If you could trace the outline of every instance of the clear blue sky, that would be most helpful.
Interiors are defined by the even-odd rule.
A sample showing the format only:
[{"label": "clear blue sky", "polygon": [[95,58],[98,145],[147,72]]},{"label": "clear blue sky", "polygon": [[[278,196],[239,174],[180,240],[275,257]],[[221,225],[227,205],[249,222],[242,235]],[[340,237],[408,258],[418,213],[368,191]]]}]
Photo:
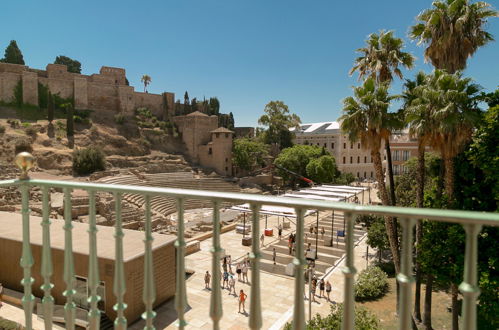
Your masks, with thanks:
[{"label": "clear blue sky", "polygon": [[[188,90],[190,96],[199,98],[217,96],[221,103],[221,112],[233,112],[238,126],[254,126],[269,100],[282,100],[306,122],[336,120],[341,111],[341,100],[351,94],[351,86],[358,84],[356,76],[349,77],[348,72],[356,55],[353,51],[362,46],[367,35],[380,29],[395,29],[396,35],[407,40],[407,49],[418,58],[415,71],[405,73],[409,78],[418,70],[431,71],[431,67],[423,62],[423,48],[409,41],[406,36],[418,13],[431,5],[431,0],[354,0],[344,1],[322,0],[313,1],[279,0],[191,0],[136,1],[126,0],[47,1],[25,0],[3,2],[1,6],[0,31],[0,57],[11,38],[17,40],[28,66],[42,69],[58,55],[65,55],[81,61],[84,74],[96,73],[102,65],[126,68],[129,82],[138,90],[142,89],[140,81],[141,74],[149,74],[153,79],[148,91],[155,93],[170,91],[183,100],[183,92]],[[495,89],[499,82],[499,43],[495,42],[481,49],[468,63],[466,74],[472,77],[487,90]],[[489,22],[488,30],[499,40],[499,18]],[[393,86],[393,92],[400,92],[400,82]],[[488,1],[498,7],[496,0]]]}]

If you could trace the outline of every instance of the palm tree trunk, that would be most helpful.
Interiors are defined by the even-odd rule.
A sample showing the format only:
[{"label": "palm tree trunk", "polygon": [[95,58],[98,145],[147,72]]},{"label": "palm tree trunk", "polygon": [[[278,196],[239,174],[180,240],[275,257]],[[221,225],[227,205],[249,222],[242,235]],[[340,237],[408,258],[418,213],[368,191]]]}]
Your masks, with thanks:
[{"label": "palm tree trunk", "polygon": [[385,146],[387,158],[387,171],[389,180],[390,194],[390,201],[392,206],[396,206],[395,188],[394,183],[393,168],[391,154],[391,150],[389,141],[388,137],[385,142]]},{"label": "palm tree trunk", "polygon": [[433,275],[431,274],[427,274],[426,283],[425,295],[424,314],[423,322],[426,330],[433,330],[431,322],[432,297]]},{"label": "palm tree trunk", "polygon": [[[414,317],[418,322],[421,322],[421,282],[422,278],[421,269],[421,264],[419,259],[420,251],[419,247],[421,243],[422,239],[422,225],[421,220],[418,220],[416,226],[416,245],[415,252],[416,250],[415,265],[415,277],[416,281],[415,290]],[[418,208],[423,208],[424,204],[424,194],[425,172],[425,148],[423,144],[419,142],[418,147],[418,151],[417,178],[417,187],[416,200]]]},{"label": "palm tree trunk", "polygon": [[[389,241],[394,263],[396,273],[400,273],[400,252],[398,240],[398,235],[396,225],[394,219],[390,217],[385,217],[385,227]],[[390,205],[388,195],[385,184],[384,179],[384,175],[382,170],[382,166],[381,157],[379,150],[375,150],[371,152],[373,159],[373,163],[378,183],[378,187],[380,195],[381,200],[384,205]]]},{"label": "palm tree trunk", "polygon": [[452,307],[452,330],[459,330],[459,317],[458,296],[458,287],[455,283],[451,283],[451,287]]},{"label": "palm tree trunk", "polygon": [[449,203],[453,201],[454,193],[454,164],[453,157],[449,156],[445,156],[444,160],[445,164],[445,190],[447,195],[447,199]]}]

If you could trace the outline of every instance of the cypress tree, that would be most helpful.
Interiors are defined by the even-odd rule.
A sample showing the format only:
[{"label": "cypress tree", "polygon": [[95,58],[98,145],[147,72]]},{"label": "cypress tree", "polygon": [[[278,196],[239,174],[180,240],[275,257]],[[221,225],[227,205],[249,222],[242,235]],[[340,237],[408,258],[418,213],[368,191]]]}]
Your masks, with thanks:
[{"label": "cypress tree", "polygon": [[67,137],[73,137],[74,135],[74,116],[73,105],[70,103],[69,102],[66,106],[67,114]]},{"label": "cypress tree", "polygon": [[47,110],[48,108],[47,114],[47,118],[50,124],[54,119],[54,98],[50,91],[48,93],[48,99]]},{"label": "cypress tree", "polygon": [[23,65],[25,64],[22,53],[17,44],[15,40],[11,40],[9,45],[6,47],[5,52],[4,59],[3,57],[2,62],[15,64],[19,64]]}]

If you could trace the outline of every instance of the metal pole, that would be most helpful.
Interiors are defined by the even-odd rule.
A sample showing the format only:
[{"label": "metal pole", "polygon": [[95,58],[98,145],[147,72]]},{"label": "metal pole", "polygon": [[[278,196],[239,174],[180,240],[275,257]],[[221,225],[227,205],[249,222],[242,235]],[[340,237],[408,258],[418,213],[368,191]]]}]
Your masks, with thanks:
[{"label": "metal pole", "polygon": [[310,267],[310,262],[309,265],[309,273],[308,277],[309,285],[309,322],[311,321],[312,309],[312,287],[311,289],[312,281],[312,267]]},{"label": "metal pole", "polygon": [[364,188],[362,191],[362,204],[364,204]]},{"label": "metal pole", "polygon": [[331,247],[333,247],[334,241],[333,243],[334,233],[334,208],[332,211],[332,215],[331,232]]},{"label": "metal pole", "polygon": [[368,255],[369,253],[369,245],[366,245],[366,269],[369,265]]},{"label": "metal pole", "polygon": [[268,216],[266,213],[265,218],[265,229],[267,229],[267,224]]},{"label": "metal pole", "polygon": [[315,255],[315,259],[318,259],[318,238],[319,230],[318,226],[319,222],[319,210],[317,210],[316,225],[316,244]]},{"label": "metal pole", "polygon": [[243,239],[245,238],[246,228],[245,224],[246,222],[246,212],[244,212],[243,215]]}]

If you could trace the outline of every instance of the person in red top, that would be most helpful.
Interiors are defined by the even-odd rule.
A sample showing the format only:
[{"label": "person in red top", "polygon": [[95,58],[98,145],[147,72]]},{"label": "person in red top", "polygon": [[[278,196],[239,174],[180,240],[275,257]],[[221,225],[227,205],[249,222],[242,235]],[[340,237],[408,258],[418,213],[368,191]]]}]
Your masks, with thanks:
[{"label": "person in red top", "polygon": [[243,312],[246,313],[245,308],[245,301],[247,298],[247,296],[241,288],[239,295],[239,313],[241,313],[241,305],[243,308]]}]

